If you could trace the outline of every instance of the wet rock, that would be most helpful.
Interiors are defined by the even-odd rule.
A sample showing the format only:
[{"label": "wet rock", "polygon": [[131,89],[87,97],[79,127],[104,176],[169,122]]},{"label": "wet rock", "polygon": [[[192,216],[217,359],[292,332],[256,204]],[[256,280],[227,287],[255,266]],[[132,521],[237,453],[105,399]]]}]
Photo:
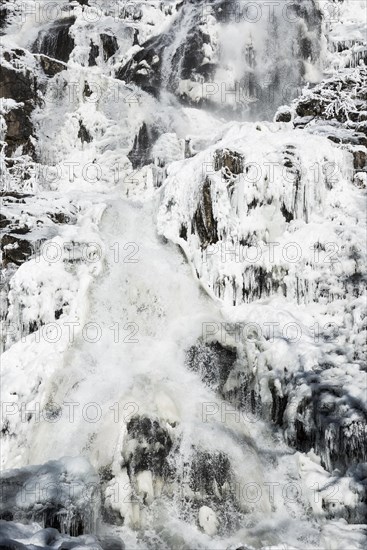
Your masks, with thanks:
[{"label": "wet rock", "polygon": [[170,81],[170,87],[172,91],[177,92],[179,80],[191,80],[195,82],[203,80],[208,83],[213,80],[217,67],[217,63],[205,62],[204,45],[210,45],[211,41],[209,36],[199,28],[191,28],[185,40],[176,51],[172,59],[172,67],[179,68],[172,75]]},{"label": "wet rock", "polygon": [[28,233],[30,232],[30,228],[26,225],[19,225],[19,221],[17,219],[14,224],[13,222],[8,228],[8,232],[9,231],[14,234],[19,234],[23,235]]},{"label": "wet rock", "polygon": [[367,169],[367,151],[364,147],[364,149],[354,150],[353,153],[353,161],[354,169],[358,171],[362,170]]},{"label": "wet rock", "polygon": [[0,213],[0,228],[3,229],[7,227],[11,222],[11,221],[6,218],[6,216]]},{"label": "wet rock", "polygon": [[63,213],[65,212],[57,211],[59,212],[55,212],[49,213],[47,214],[50,219],[56,224],[68,224],[73,223],[76,221],[74,219],[69,216],[70,215]]},{"label": "wet rock", "polygon": [[287,223],[290,223],[294,218],[294,216],[292,212],[288,210],[284,203],[281,206],[281,212]]},{"label": "wet rock", "polygon": [[116,37],[111,35],[105,34],[101,34],[100,37],[102,45],[103,53],[103,57],[105,61],[106,61],[115,54],[118,49],[118,43]]},{"label": "wet rock", "polygon": [[13,263],[19,266],[30,258],[34,253],[34,248],[31,242],[27,240],[18,238],[13,235],[6,234],[1,237],[0,248],[2,252],[3,256],[2,262],[5,268],[9,263]]},{"label": "wet rock", "polygon": [[[177,48],[172,57],[171,63],[172,67],[171,73],[168,79],[168,89],[191,103],[191,99],[179,91],[180,80],[191,79],[198,82],[203,78],[210,81],[213,77],[216,69],[216,64],[205,62],[203,46],[210,42],[210,38],[199,27],[194,27],[188,33],[184,40]],[[174,27],[171,31],[150,39],[143,44],[141,50],[135,54],[131,60],[117,72],[116,77],[127,82],[133,82],[152,95],[158,96],[161,88],[162,80],[162,62],[165,50],[171,45],[174,39]]]},{"label": "wet rock", "polygon": [[[135,416],[127,423],[127,429],[129,441],[126,457],[128,472],[130,477],[147,470],[156,475],[163,476],[167,476],[170,469],[167,458],[172,448],[173,443],[168,431],[158,420],[152,419],[146,416]],[[130,446],[133,450],[129,450]]]},{"label": "wet rock", "polygon": [[234,175],[238,175],[243,173],[244,167],[244,157],[239,153],[225,149],[221,150],[217,150],[214,155],[214,166],[215,172],[223,168],[230,172],[230,174]]},{"label": "wet rock", "polygon": [[40,62],[40,64],[44,72],[47,76],[52,77],[59,73],[67,68],[66,64],[41,54],[36,54],[35,56]]},{"label": "wet rock", "polygon": [[70,55],[74,48],[74,40],[69,31],[71,27],[75,22],[75,17],[68,17],[54,22],[49,29],[40,31],[40,32],[35,42],[32,47],[32,52],[43,54],[47,56],[67,63],[69,59]]},{"label": "wet rock", "polygon": [[285,122],[287,123],[292,121],[292,113],[290,110],[286,110],[284,109],[278,111],[275,116],[275,122]]},{"label": "wet rock", "polygon": [[279,426],[283,426],[284,415],[288,404],[288,395],[281,394],[277,389],[273,379],[269,379],[268,386],[272,396],[271,419],[273,423]]},{"label": "wet rock", "polygon": [[348,403],[342,388],[332,387],[322,383],[322,379],[314,381],[310,384],[311,395],[300,400],[295,415],[293,426],[288,424],[286,432],[286,438],[289,444],[304,452],[309,452],[312,448],[320,456],[322,465],[329,471],[338,468],[340,472],[344,472],[353,465],[365,462],[367,457],[367,415],[363,405],[356,402]]},{"label": "wet rock", "polygon": [[9,14],[9,7],[5,4],[7,3],[1,3],[0,8],[0,35],[4,34],[3,30],[5,29],[7,22],[7,18]]},{"label": "wet rock", "polygon": [[187,367],[200,375],[200,377],[208,386],[221,392],[226,381],[227,381],[229,374],[232,370],[237,359],[237,355],[236,350],[229,347],[224,347],[218,342],[206,343],[200,342],[187,350],[185,361]]},{"label": "wet rock", "polygon": [[203,185],[201,198],[192,221],[192,233],[196,233],[199,237],[203,249],[207,248],[209,245],[217,243],[218,241],[217,221],[214,216],[211,192],[211,182],[208,176]]},{"label": "wet rock", "polygon": [[367,174],[364,172],[357,172],[354,176],[354,184],[361,189],[366,189],[367,185]]},{"label": "wet rock", "polygon": [[93,90],[90,87],[88,82],[86,80],[84,83],[83,92],[83,96],[84,98],[89,97],[93,94]]},{"label": "wet rock", "polygon": [[[7,144],[7,156],[11,156],[19,146],[23,147],[23,153],[28,154],[34,158],[35,154],[31,137],[33,133],[33,126],[30,118],[37,101],[37,95],[36,80],[33,74],[28,70],[24,70],[20,71],[15,68],[11,68],[0,64],[0,97],[12,99],[19,103],[23,103],[23,106],[15,107],[4,114],[4,118],[7,126],[5,140]],[[16,64],[18,59],[25,54],[22,50],[14,50],[10,52],[6,52],[8,62]]]},{"label": "wet rock", "polygon": [[90,133],[84,125],[82,121],[80,119],[79,124],[78,138],[83,142],[81,143],[87,142],[85,143],[90,143],[94,140],[93,139]]},{"label": "wet rock", "polygon": [[231,486],[232,475],[230,462],[228,457],[222,452],[211,453],[200,450],[196,452],[190,465],[190,472],[189,485],[192,490],[210,498],[220,499],[222,490],[226,490],[227,486]]},{"label": "wet rock", "polygon": [[25,199],[33,196],[32,194],[22,193],[14,191],[0,191],[0,197],[5,201],[3,202],[8,202],[12,203],[13,202],[25,204]]},{"label": "wet rock", "polygon": [[135,45],[139,45],[139,33],[138,29],[134,29],[133,42],[133,46]]},{"label": "wet rock", "polygon": [[32,136],[33,126],[27,113],[25,108],[21,107],[13,109],[4,115],[4,117],[7,127],[6,138],[7,146],[8,144],[7,153],[10,155],[14,153],[18,147],[25,146],[23,150],[24,153],[30,153],[34,151],[33,144],[28,140]]},{"label": "wet rock", "polygon": [[127,83],[133,82],[139,86],[145,91],[157,97],[160,92],[162,79],[161,75],[162,59],[164,48],[169,42],[168,37],[158,36],[150,39],[142,45],[142,49],[125,65],[117,71],[116,78],[124,81]]},{"label": "wet rock", "polygon": [[99,56],[99,46],[91,41],[90,44],[89,60],[88,62],[89,66],[96,66],[97,64],[97,59]]},{"label": "wet rock", "polygon": [[187,241],[187,226],[182,224],[180,229],[179,236],[181,238]]},{"label": "wet rock", "polygon": [[100,542],[103,549],[104,550],[125,550],[125,545],[122,540],[116,537],[112,536],[102,536],[104,537],[99,537],[99,542]]},{"label": "wet rock", "polygon": [[[196,522],[206,531],[224,533],[231,529],[238,529],[240,516],[238,506],[235,480],[230,461],[226,453],[219,451],[209,451],[195,448],[190,462],[185,465],[186,473],[182,490],[183,503],[187,510],[188,502]],[[206,521],[209,517],[203,517],[203,511],[209,512],[209,516],[214,522]]]},{"label": "wet rock", "polygon": [[144,122],[138,133],[135,137],[133,147],[127,156],[131,162],[134,169],[141,168],[141,167],[151,163],[153,160],[151,154],[153,145],[159,136],[159,131],[155,127],[149,126]]},{"label": "wet rock", "polygon": [[325,109],[327,104],[325,100],[321,98],[318,100],[314,98],[308,98],[301,100],[297,103],[296,110],[296,114],[301,117],[310,117],[308,116],[315,117],[324,115]]},{"label": "wet rock", "polygon": [[[22,102],[26,104],[29,102],[34,101],[37,93],[36,86],[36,79],[29,70],[21,71],[0,64],[0,97],[5,98],[11,98],[18,102]],[[7,60],[16,62],[18,57],[13,51]]]}]

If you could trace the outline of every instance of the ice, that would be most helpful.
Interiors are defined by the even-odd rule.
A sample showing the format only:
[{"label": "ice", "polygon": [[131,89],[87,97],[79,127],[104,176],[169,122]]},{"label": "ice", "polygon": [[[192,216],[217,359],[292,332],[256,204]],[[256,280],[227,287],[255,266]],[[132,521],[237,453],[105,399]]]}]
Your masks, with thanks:
[{"label": "ice", "polygon": [[[2,175],[2,248],[4,264],[1,377],[2,381],[1,455],[3,489],[9,493],[1,502],[0,544],[23,548],[250,549],[363,549],[365,544],[365,319],[365,119],[364,17],[365,1],[357,0],[336,3],[337,19],[328,19],[329,1],[294,2],[298,23],[289,26],[279,5],[273,19],[226,21],[223,2],[103,2],[90,2],[65,2],[46,22],[31,14],[23,21],[18,6],[12,6],[3,30],[3,66],[35,79],[37,89],[30,112],[32,152],[22,143],[9,154],[8,115],[23,104],[7,97],[1,103]],[[203,84],[232,86],[244,77],[245,105],[223,94],[203,102]],[[64,59],[46,75],[34,50]],[[157,90],[143,90],[142,80],[152,69],[161,64]],[[71,51],[57,48],[60,31]],[[47,3],[28,2],[27,9],[43,9]],[[51,492],[37,494],[35,487],[46,485]],[[273,81],[275,96],[267,97]]]}]

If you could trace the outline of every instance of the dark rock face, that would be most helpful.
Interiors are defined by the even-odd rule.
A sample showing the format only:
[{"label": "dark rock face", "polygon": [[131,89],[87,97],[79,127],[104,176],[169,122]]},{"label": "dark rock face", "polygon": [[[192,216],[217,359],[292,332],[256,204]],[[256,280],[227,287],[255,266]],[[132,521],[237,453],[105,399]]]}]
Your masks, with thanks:
[{"label": "dark rock face", "polygon": [[282,111],[278,113],[277,113],[275,117],[275,121],[278,122],[291,122],[292,118],[292,113],[289,111]]},{"label": "dark rock face", "polygon": [[98,44],[94,44],[91,40],[89,58],[89,66],[95,66],[100,55],[100,49],[102,52],[102,56],[104,61],[106,61],[115,54],[118,49],[118,43],[116,37],[112,35],[102,33],[100,36],[100,42],[101,48]]},{"label": "dark rock face", "polygon": [[0,36],[5,34],[5,30],[7,25],[9,15],[10,15],[14,12],[15,8],[16,8],[15,3],[5,0],[3,0],[0,5]]},{"label": "dark rock face", "polygon": [[[18,102],[25,102],[25,103],[34,99],[36,92],[36,81],[32,74],[28,71],[16,71],[15,69],[11,69],[6,66],[0,65],[0,97],[7,98],[11,98]],[[9,62],[15,62],[21,58],[22,50],[18,53],[15,51],[4,53],[4,59]]]},{"label": "dark rock face", "polygon": [[83,144],[84,142],[88,143],[92,142],[93,139],[90,133],[84,125],[82,121],[79,121],[79,126],[78,137],[82,142]]},{"label": "dark rock face", "polygon": [[29,153],[33,150],[32,145],[29,141],[33,130],[33,126],[25,109],[21,107],[13,109],[5,114],[4,118],[7,125],[6,141],[8,145],[7,153],[11,154],[20,146],[26,146],[23,150],[24,153]]},{"label": "dark rock face", "polygon": [[217,150],[214,155],[214,170],[217,171],[224,168],[224,174],[229,170],[230,175],[238,175],[244,172],[244,156],[236,152],[230,151],[225,149],[223,150]]},{"label": "dark rock face", "polygon": [[318,101],[313,98],[306,98],[299,101],[296,108],[296,114],[301,117],[313,117],[322,116],[324,113],[327,105],[326,101],[322,98]]},{"label": "dark rock face", "polygon": [[224,385],[237,359],[237,354],[235,349],[223,347],[218,341],[211,343],[199,343],[187,350],[186,361],[187,367],[200,375],[201,379],[209,386],[217,390],[221,393]]},{"label": "dark rock face", "polygon": [[98,44],[94,44],[91,40],[90,45],[89,60],[88,62],[89,66],[96,66],[97,64],[97,59],[99,56],[99,48]]},{"label": "dark rock face", "polygon": [[[159,95],[164,77],[163,70],[170,73],[167,77],[168,90],[177,93],[180,79],[196,78],[204,77],[208,79],[212,78],[215,66],[210,64],[203,64],[204,56],[202,51],[203,45],[210,43],[210,38],[197,26],[190,29],[185,39],[177,48],[172,57],[170,68],[163,68],[163,61],[165,53],[172,44],[184,17],[184,12],[167,33],[151,38],[142,45],[142,49],[124,66],[116,73],[116,77],[127,82],[133,82],[139,86],[145,91],[155,96]],[[181,97],[190,102],[189,98]]]},{"label": "dark rock face", "polygon": [[50,58],[45,55],[40,54],[36,54],[35,56],[40,62],[40,64],[44,72],[47,76],[52,77],[59,73],[67,68],[66,64],[63,63]]},{"label": "dark rock face", "polygon": [[162,80],[161,72],[163,51],[169,42],[168,37],[160,36],[154,37],[143,44],[142,48],[127,64],[117,71],[116,78],[123,80],[127,83],[133,82],[139,86],[145,91],[157,97],[160,92]]},{"label": "dark rock face", "polygon": [[[215,63],[205,62],[205,58],[203,48],[206,44],[210,45],[210,37],[199,28],[191,28],[184,43],[177,49],[172,59],[172,67],[177,68],[172,74],[169,81],[170,89],[173,91],[177,90],[179,79],[198,81],[202,80],[209,83],[214,78],[216,69],[219,66]],[[190,103],[190,98],[183,94],[181,97]]]},{"label": "dark rock face", "polygon": [[[277,293],[281,293],[286,297],[286,289],[284,283],[284,278],[287,274],[287,269],[280,267],[275,270],[260,266],[255,266],[252,268],[246,268],[243,275],[242,298],[245,303],[249,303],[254,299],[260,299]],[[219,295],[222,296],[223,292],[219,288]],[[247,276],[249,276],[249,281],[247,281]]]},{"label": "dark rock face", "polygon": [[34,251],[33,247],[31,242],[27,240],[18,238],[13,235],[6,235],[8,234],[2,236],[0,244],[0,248],[2,252],[3,256],[3,264],[5,268],[9,263],[13,263],[19,266],[26,261],[33,255]]},{"label": "dark rock face", "polygon": [[354,167],[354,169],[358,171],[363,170],[367,170],[367,149],[365,148],[360,148],[359,150],[353,151]]},{"label": "dark rock face", "polygon": [[135,136],[132,150],[129,152],[128,157],[131,162],[134,169],[141,168],[141,167],[151,163],[153,160],[151,156],[151,151],[153,146],[155,142],[159,136],[159,132],[156,128],[149,126],[144,122],[136,136]]},{"label": "dark rock face", "polygon": [[[33,74],[28,70],[19,70],[2,65],[0,65],[0,98],[9,98],[24,104],[22,107],[16,107],[7,112],[4,116],[7,127],[5,140],[7,144],[7,156],[11,156],[18,147],[22,146],[24,153],[34,156],[34,147],[31,139],[33,128],[30,116],[37,102],[37,95],[36,80]],[[16,64],[24,55],[23,50],[15,50],[4,52],[4,59],[10,63]]]},{"label": "dark rock face", "polygon": [[[198,343],[188,349],[186,353],[186,364],[189,369],[199,373],[200,377],[208,386],[217,391],[220,396],[239,409],[245,409],[255,413],[260,402],[256,392],[256,381],[254,375],[239,362],[236,349],[228,346],[224,346],[218,341],[208,343],[199,341]],[[225,389],[225,385],[229,378],[235,383],[231,385],[231,390]]]},{"label": "dark rock face", "polygon": [[307,383],[311,389],[311,396],[303,399],[299,404],[295,413],[296,417],[293,427],[286,428],[286,438],[291,445],[304,452],[308,452],[313,448],[320,457],[324,466],[330,471],[336,468],[343,471],[359,463],[365,462],[367,457],[367,412],[364,405],[352,399],[348,401],[341,387],[337,387],[324,383],[322,377],[316,374],[311,381],[305,377]]},{"label": "dark rock face", "polygon": [[74,221],[72,217],[68,215],[63,212],[59,211],[60,212],[54,212],[48,213],[49,218],[56,224],[72,224],[76,222]]},{"label": "dark rock face", "polygon": [[172,448],[172,440],[167,430],[157,421],[145,416],[131,418],[127,425],[128,436],[130,440],[135,440],[137,445],[135,452],[127,458],[129,475],[131,476],[145,470],[149,470],[156,475],[166,477],[169,472],[169,466],[167,458]]},{"label": "dark rock face", "polygon": [[75,18],[69,17],[55,23],[47,30],[42,30],[39,34],[36,41],[33,45],[32,50],[35,53],[40,53],[52,58],[62,61],[66,63],[68,62],[70,55],[74,48],[74,41],[69,32],[70,28],[75,22]]},{"label": "dark rock face", "polygon": [[0,229],[4,229],[6,227],[11,223],[10,220],[7,219],[6,216],[0,213]]},{"label": "dark rock face", "polygon": [[111,35],[105,34],[101,34],[100,37],[102,45],[103,51],[103,57],[105,61],[107,60],[115,54],[118,49],[118,43],[116,37]]},{"label": "dark rock face", "polygon": [[231,482],[231,468],[229,459],[224,453],[220,452],[212,454],[206,451],[197,451],[190,466],[190,472],[189,485],[192,490],[203,494],[209,496],[215,495],[215,488],[217,487],[221,489],[225,484]]},{"label": "dark rock face", "polygon": [[210,245],[218,242],[217,221],[214,216],[212,203],[211,188],[211,182],[208,176],[203,185],[201,198],[193,218],[191,231],[199,236],[203,250]]},{"label": "dark rock face", "polygon": [[[240,516],[237,501],[236,484],[229,457],[223,451],[211,452],[197,448],[194,448],[190,463],[185,466],[185,474],[183,482],[183,513],[188,514],[187,506],[189,503],[189,512],[195,519],[198,509],[202,506],[208,506],[215,512],[218,520],[218,524],[219,532],[223,534],[232,530],[238,528]],[[185,493],[185,486],[190,490]]]}]

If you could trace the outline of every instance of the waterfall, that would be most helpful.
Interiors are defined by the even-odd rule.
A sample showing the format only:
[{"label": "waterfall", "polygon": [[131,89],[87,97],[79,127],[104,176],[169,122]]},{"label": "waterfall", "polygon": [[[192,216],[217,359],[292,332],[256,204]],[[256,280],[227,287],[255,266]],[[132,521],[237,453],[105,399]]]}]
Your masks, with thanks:
[{"label": "waterfall", "polygon": [[367,157],[365,124],[366,72],[358,35],[365,22],[345,9],[335,25],[327,22],[325,9],[319,1],[267,2],[153,0],[139,2],[79,0],[45,13],[43,4],[28,0],[27,15],[9,7],[2,25],[1,182],[0,250],[2,255],[1,318],[2,369],[0,547],[157,549],[250,550],[365,548],[366,374],[365,367],[365,188]]},{"label": "waterfall", "polygon": [[321,15],[314,2],[307,2],[305,6],[300,2],[285,6],[280,3],[272,6],[262,1],[252,5],[242,2],[233,3],[221,0],[211,2],[199,2],[183,6],[170,30],[142,45],[142,49],[117,73],[118,77],[136,82],[148,91],[155,93],[167,90],[175,94],[185,103],[203,105],[230,115],[235,111],[237,117],[271,119],[278,106],[294,98],[305,81],[315,82],[322,66]]}]

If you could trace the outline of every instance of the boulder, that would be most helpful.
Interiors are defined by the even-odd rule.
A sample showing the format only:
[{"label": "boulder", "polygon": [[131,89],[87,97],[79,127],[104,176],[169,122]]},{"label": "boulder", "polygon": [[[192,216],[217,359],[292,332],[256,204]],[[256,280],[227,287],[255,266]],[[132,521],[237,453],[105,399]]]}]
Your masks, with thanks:
[{"label": "boulder", "polygon": [[67,68],[66,64],[60,61],[58,61],[47,56],[42,54],[36,54],[35,56],[40,62],[40,64],[44,72],[47,76],[52,77],[59,73]]},{"label": "boulder", "polygon": [[6,234],[1,237],[0,248],[2,252],[3,256],[2,262],[5,268],[9,263],[13,263],[19,266],[30,258],[34,253],[34,248],[32,244],[29,240],[19,238],[13,235]]}]

